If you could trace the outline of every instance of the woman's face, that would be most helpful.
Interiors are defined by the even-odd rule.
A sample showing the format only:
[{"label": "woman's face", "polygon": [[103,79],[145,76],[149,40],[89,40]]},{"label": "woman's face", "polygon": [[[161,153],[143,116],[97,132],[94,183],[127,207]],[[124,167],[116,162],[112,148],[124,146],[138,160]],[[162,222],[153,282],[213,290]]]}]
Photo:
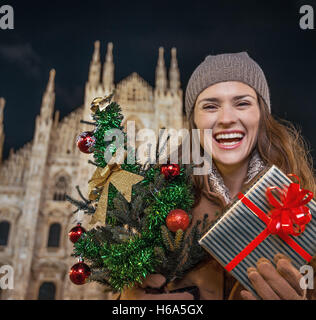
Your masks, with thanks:
[{"label": "woman's face", "polygon": [[197,128],[201,130],[201,144],[204,149],[208,150],[207,146],[204,146],[204,134],[203,129],[212,129],[212,157],[217,165],[226,166],[234,166],[242,163],[247,159],[256,143],[260,117],[259,105],[257,95],[254,89],[243,83],[236,81],[219,82],[211,86],[202,91],[197,99],[194,110],[194,121]]}]

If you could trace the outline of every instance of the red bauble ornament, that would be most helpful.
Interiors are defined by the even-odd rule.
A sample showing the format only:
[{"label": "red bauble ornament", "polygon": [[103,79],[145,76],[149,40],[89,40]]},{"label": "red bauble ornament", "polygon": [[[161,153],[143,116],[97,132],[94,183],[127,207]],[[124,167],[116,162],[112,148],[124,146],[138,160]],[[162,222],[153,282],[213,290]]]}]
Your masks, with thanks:
[{"label": "red bauble ornament", "polygon": [[170,211],[166,219],[166,224],[169,230],[173,232],[177,232],[178,229],[182,229],[184,231],[186,230],[190,223],[190,218],[189,216],[184,210],[180,209],[177,209]]},{"label": "red bauble ornament", "polygon": [[86,283],[86,279],[90,276],[91,272],[91,271],[88,265],[87,266],[84,262],[80,262],[72,266],[69,273],[70,280],[75,284],[77,285],[81,285]]},{"label": "red bauble ornament", "polygon": [[163,166],[162,164],[160,171],[165,177],[167,179],[177,176],[180,174],[180,166],[177,164],[164,164]]},{"label": "red bauble ornament", "polygon": [[70,230],[68,234],[70,241],[73,241],[71,242],[76,243],[78,240],[82,235],[82,234],[86,233],[86,230],[82,227],[80,223],[78,223],[77,226],[76,226]]},{"label": "red bauble ornament", "polygon": [[86,132],[82,132],[77,138],[77,145],[80,151],[84,153],[92,153],[93,151],[92,149],[95,143],[95,137],[93,136],[94,132],[90,131],[84,131]]}]

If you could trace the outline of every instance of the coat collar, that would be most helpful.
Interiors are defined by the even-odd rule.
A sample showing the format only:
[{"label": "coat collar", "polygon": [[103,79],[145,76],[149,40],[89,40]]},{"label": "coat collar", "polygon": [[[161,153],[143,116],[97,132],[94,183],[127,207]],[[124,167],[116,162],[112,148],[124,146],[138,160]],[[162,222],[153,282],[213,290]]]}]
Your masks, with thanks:
[{"label": "coat collar", "polygon": [[[224,181],[215,164],[216,163],[212,163],[212,167],[211,172],[208,176],[209,191],[216,194],[221,196],[225,203],[227,206],[232,200],[228,189],[224,183]],[[256,175],[266,168],[266,166],[261,158],[256,148],[251,154],[251,158],[249,162],[247,174],[244,184],[246,184],[252,180]]]}]

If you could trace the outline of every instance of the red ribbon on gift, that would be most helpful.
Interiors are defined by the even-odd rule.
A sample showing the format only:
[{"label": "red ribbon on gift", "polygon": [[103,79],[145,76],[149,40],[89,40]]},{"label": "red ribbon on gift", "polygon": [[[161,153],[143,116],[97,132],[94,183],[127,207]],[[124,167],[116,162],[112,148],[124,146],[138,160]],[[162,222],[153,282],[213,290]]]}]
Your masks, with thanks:
[{"label": "red ribbon on gift", "polygon": [[[308,253],[292,239],[289,235],[297,236],[304,232],[306,224],[310,222],[312,217],[310,213],[309,208],[305,206],[313,197],[313,193],[310,191],[305,189],[301,189],[299,183],[290,183],[290,186],[285,186],[282,190],[278,187],[269,187],[266,191],[267,198],[271,206],[274,207],[268,214],[266,214],[252,202],[241,193],[238,194],[238,198],[254,213],[268,226],[252,241],[236,256],[225,266],[226,271],[230,271],[234,268],[264,240],[271,234],[276,234],[294,250],[307,261],[311,260],[312,256]],[[272,193],[273,190],[278,190],[280,193],[280,201],[276,199]],[[295,177],[299,181],[298,177],[293,174],[289,174]]]}]

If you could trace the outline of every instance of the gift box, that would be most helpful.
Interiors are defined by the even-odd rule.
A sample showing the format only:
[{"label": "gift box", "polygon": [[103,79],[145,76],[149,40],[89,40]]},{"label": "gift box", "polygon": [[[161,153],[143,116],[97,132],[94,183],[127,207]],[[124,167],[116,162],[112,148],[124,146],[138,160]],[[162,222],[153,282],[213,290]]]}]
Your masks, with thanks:
[{"label": "gift box", "polygon": [[275,254],[282,253],[290,258],[294,266],[298,269],[309,262],[316,253],[316,204],[312,192],[300,188],[299,184],[295,183],[276,166],[272,166],[261,175],[247,191],[240,193],[234,202],[227,209],[221,217],[199,241],[200,245],[205,249],[248,290],[258,297],[247,275],[247,269],[255,266],[259,258],[264,257],[272,261]]}]

